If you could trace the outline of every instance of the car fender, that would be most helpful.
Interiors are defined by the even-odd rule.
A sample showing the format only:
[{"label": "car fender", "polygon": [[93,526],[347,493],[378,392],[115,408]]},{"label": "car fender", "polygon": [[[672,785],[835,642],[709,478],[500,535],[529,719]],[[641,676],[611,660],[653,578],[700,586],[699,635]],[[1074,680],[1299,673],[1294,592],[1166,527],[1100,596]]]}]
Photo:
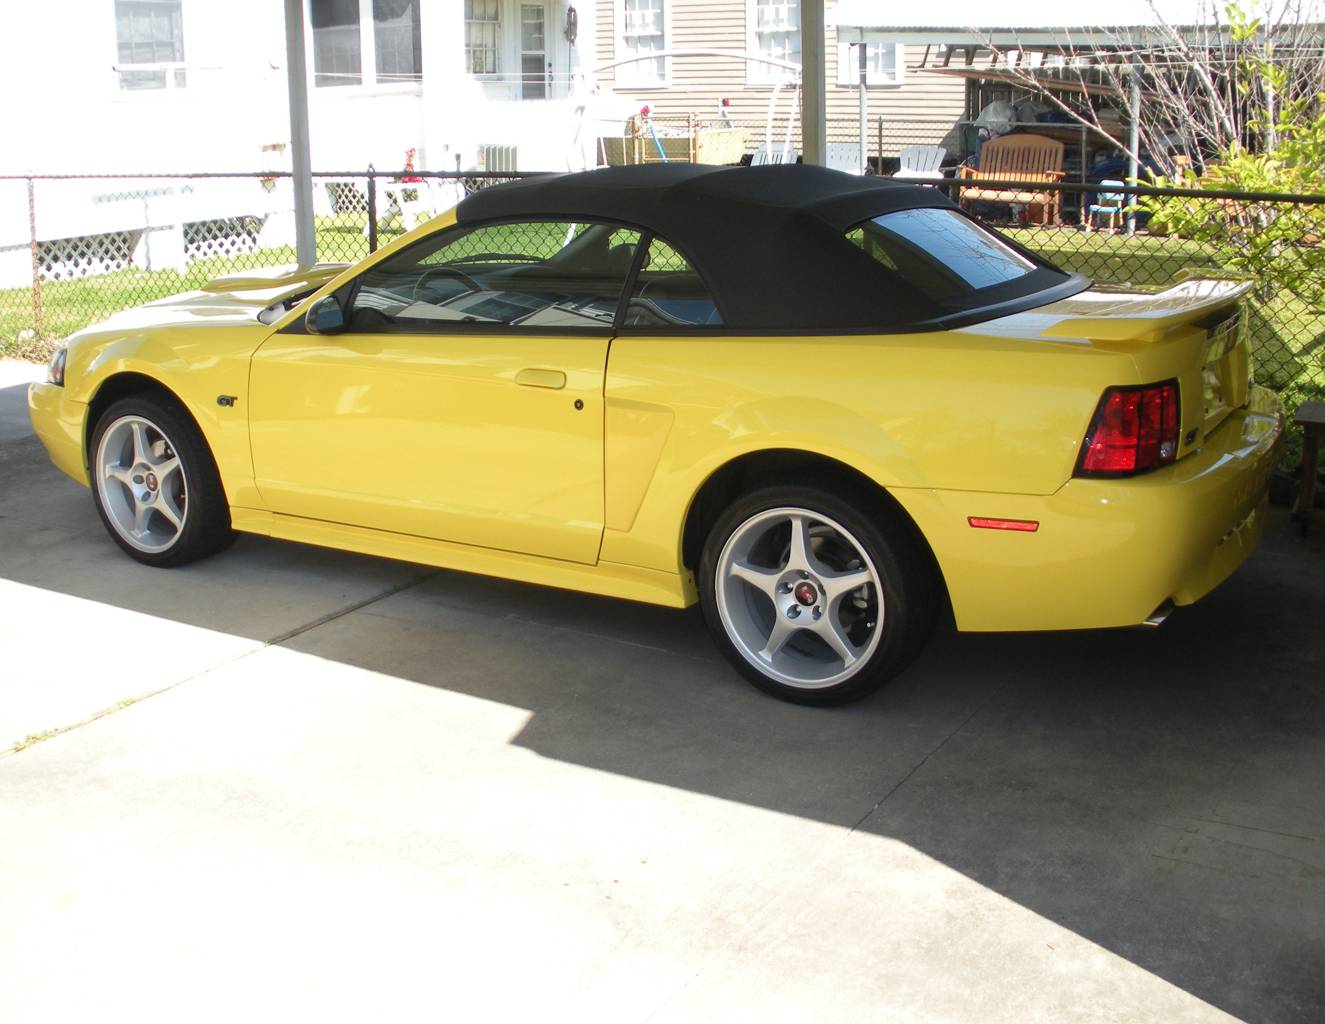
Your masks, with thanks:
[{"label": "car fender", "polygon": [[[78,354],[77,364],[72,364],[67,378],[71,399],[91,405],[107,383],[127,373],[149,378],[174,395],[185,407],[198,426],[214,458],[230,504],[261,508],[254,484],[247,420],[249,357],[270,331],[265,325],[239,327],[181,328],[177,331],[128,333]],[[86,423],[88,441],[95,423]]]}]

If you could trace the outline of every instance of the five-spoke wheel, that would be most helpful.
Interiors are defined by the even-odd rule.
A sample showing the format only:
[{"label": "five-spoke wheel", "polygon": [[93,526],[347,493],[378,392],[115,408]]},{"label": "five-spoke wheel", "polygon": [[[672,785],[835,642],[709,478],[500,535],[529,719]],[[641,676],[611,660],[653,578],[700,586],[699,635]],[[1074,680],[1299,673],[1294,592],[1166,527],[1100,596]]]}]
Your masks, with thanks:
[{"label": "five-spoke wheel", "polygon": [[878,573],[860,544],[841,524],[805,508],[781,507],[756,514],[740,525],[727,540],[717,562],[716,601],[729,637],[743,656],[764,674],[785,684],[806,688],[823,688],[846,680],[863,666],[880,639],[883,614]]},{"label": "five-spoke wheel", "polygon": [[126,415],[111,422],[100,438],[94,461],[94,477],[101,503],[114,529],[127,543],[144,552],[159,553],[175,544],[184,527],[188,512],[187,486],[179,457],[173,444],[157,425],[140,416]]},{"label": "five-spoke wheel", "polygon": [[732,663],[760,687],[780,697],[802,703],[839,703],[868,693],[905,666],[928,632],[935,602],[931,576],[922,556],[882,510],[869,515],[827,491],[797,487],[774,487],[745,496],[732,505],[711,530],[700,567],[701,597],[711,632]]},{"label": "five-spoke wheel", "polygon": [[89,445],[89,468],[96,507],[111,536],[132,557],[151,566],[174,566],[203,557],[225,546],[232,538],[228,508],[214,462],[197,426],[182,405],[170,395],[155,392],[136,395],[111,404],[99,417]]}]

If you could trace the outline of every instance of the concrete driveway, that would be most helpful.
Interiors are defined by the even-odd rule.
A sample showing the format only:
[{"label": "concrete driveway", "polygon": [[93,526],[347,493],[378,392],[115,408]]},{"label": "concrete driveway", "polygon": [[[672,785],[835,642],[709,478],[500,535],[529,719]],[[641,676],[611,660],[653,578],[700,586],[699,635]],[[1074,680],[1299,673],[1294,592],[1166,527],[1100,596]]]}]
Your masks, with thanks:
[{"label": "concrete driveway", "polygon": [[761,696],[718,661],[696,616],[252,538],[204,564],[168,572],[138,567],[105,537],[87,492],[50,467],[27,425],[22,384],[33,368],[0,363],[0,1014],[11,1021],[412,1020],[1062,1022],[1325,1021],[1325,552],[1319,536],[1302,543],[1278,512],[1263,550],[1233,581],[1156,632],[969,637],[942,630],[914,668],[874,698],[843,710],[802,710]]}]

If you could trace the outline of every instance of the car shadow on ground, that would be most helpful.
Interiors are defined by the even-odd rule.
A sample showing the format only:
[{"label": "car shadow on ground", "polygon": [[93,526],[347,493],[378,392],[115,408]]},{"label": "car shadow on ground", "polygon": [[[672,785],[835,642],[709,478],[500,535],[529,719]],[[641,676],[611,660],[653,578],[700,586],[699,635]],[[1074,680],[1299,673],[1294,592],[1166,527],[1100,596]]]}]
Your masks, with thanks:
[{"label": "car shadow on ground", "polygon": [[1325,553],[1319,535],[1302,542],[1277,510],[1263,549],[1232,581],[1158,630],[1006,636],[963,635],[943,626],[915,665],[876,696],[846,709],[814,710],[779,703],[752,690],[717,657],[694,610],[682,613],[246,537],[213,560],[173,572],[144,569],[119,554],[102,530],[86,493],[51,469],[35,440],[1,436],[0,577],[196,626],[270,641],[288,632],[273,612],[285,591],[350,577],[380,584],[393,593],[279,642],[311,655],[529,710],[530,718],[513,742],[546,757],[895,839],[1229,1013],[1251,1020],[1314,1021],[1325,1018],[1325,854],[1325,633]]}]

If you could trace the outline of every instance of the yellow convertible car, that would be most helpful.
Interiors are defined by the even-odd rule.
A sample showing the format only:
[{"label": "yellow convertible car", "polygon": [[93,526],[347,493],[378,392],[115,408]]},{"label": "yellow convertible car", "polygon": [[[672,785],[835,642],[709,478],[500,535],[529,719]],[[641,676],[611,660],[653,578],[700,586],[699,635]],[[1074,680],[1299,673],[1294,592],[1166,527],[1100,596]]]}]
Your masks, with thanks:
[{"label": "yellow convertible car", "polygon": [[1195,280],[1158,294],[1106,293],[974,223],[936,190],[808,167],[712,168],[664,164],[539,177],[482,191],[353,267],[319,266],[232,278],[121,314],[72,338],[30,393],[31,420],[56,465],[89,488],[112,539],[149,566],[176,566],[216,552],[240,531],[676,607],[700,602],[715,643],[757,687],[798,703],[833,704],[863,695],[905,667],[948,602],[960,630],[1054,630],[1151,624],[1210,591],[1247,558],[1260,536],[1284,418],[1275,396],[1252,383],[1240,284]]}]

